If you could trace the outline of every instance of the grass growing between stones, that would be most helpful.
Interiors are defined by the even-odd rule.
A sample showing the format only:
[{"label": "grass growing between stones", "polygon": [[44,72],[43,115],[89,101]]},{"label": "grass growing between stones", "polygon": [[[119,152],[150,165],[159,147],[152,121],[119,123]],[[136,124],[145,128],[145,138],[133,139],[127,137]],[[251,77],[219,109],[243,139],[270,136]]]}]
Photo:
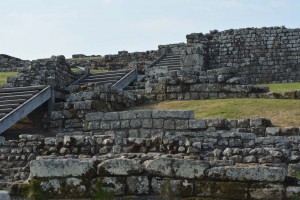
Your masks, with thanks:
[{"label": "grass growing between stones", "polygon": [[270,88],[270,92],[278,92],[278,93],[294,90],[300,90],[300,82],[295,82],[297,83],[287,83],[265,84],[258,84],[261,86],[268,86]]},{"label": "grass growing between stones", "polygon": [[6,83],[7,83],[7,77],[14,76],[18,75],[17,74],[17,72],[0,72],[0,86]]},{"label": "grass growing between stones", "polygon": [[285,127],[288,126],[300,126],[300,100],[270,99],[218,99],[216,100],[201,100],[179,101],[166,101],[154,104],[143,106],[136,107],[135,110],[149,109],[164,110],[195,110],[195,118],[225,118],[229,119],[248,118],[255,118],[262,117],[270,119],[272,121],[273,125]]}]

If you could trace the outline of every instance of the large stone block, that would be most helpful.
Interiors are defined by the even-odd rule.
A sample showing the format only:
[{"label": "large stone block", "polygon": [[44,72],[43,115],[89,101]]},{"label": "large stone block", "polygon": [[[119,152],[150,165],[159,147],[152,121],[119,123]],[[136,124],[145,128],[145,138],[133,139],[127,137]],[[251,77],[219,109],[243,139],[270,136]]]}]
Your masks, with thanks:
[{"label": "large stone block", "polygon": [[112,176],[117,175],[133,175],[140,174],[143,170],[141,165],[135,161],[133,160],[122,158],[118,159],[115,159],[107,160],[99,164],[97,168],[97,174],[100,175],[108,175]]},{"label": "large stone block", "polygon": [[154,192],[156,194],[166,197],[167,199],[170,198],[170,199],[175,198],[189,197],[193,195],[193,182],[189,180],[180,180],[162,179],[157,177],[153,177],[155,178],[152,178],[151,185]]},{"label": "large stone block", "polygon": [[86,116],[86,121],[91,121],[102,120],[104,116],[104,113],[102,112],[96,112],[94,113],[87,113]]},{"label": "large stone block", "polygon": [[219,182],[203,181],[199,181],[201,182],[196,182],[195,187],[195,195],[201,197],[215,198],[217,199],[221,198],[222,199],[233,199],[231,200],[237,199],[235,200],[247,199],[248,188],[248,184],[247,183],[235,182]]},{"label": "large stone block", "polygon": [[124,195],[126,186],[125,177],[102,177],[100,178],[96,178],[91,181],[91,191],[96,192],[100,190],[104,190],[108,192],[110,192],[114,195]]},{"label": "large stone block", "polygon": [[128,187],[128,193],[131,194],[135,195],[148,194],[149,192],[149,181],[147,176],[130,176],[126,178],[126,183]]},{"label": "large stone block", "polygon": [[300,187],[298,186],[290,186],[286,188],[286,197],[291,199],[295,199],[295,200],[300,197]]},{"label": "large stone block", "polygon": [[95,171],[93,165],[93,161],[90,159],[50,159],[51,160],[47,159],[43,160],[32,160],[30,163],[30,177],[40,178],[49,177],[61,177],[74,176],[74,177],[78,176],[82,176],[89,173],[93,173]]},{"label": "large stone block", "polygon": [[189,129],[203,129],[207,128],[206,124],[206,120],[202,119],[190,119],[189,122]]},{"label": "large stone block", "polygon": [[280,184],[274,184],[268,183],[270,184],[262,183],[255,183],[257,184],[252,184],[249,189],[249,191],[251,199],[260,200],[270,199],[275,200],[282,200],[283,198],[284,186]]},{"label": "large stone block", "polygon": [[163,158],[159,158],[159,159],[147,161],[145,163],[145,168],[148,173],[154,176],[172,177],[187,178],[191,179],[196,178],[202,178],[205,176],[205,172],[209,167],[210,166],[208,162],[196,160],[180,159]]},{"label": "large stone block", "polygon": [[185,111],[170,110],[168,111],[158,110],[154,110],[152,114],[152,117],[155,118],[175,118],[190,119],[194,118],[194,111],[185,110]]},{"label": "large stone block", "polygon": [[285,179],[285,175],[286,171],[285,168],[281,167],[272,167],[256,165],[237,165],[235,166],[215,167],[208,170],[208,177],[213,179],[220,180],[241,181],[255,181],[276,182],[283,182]]}]

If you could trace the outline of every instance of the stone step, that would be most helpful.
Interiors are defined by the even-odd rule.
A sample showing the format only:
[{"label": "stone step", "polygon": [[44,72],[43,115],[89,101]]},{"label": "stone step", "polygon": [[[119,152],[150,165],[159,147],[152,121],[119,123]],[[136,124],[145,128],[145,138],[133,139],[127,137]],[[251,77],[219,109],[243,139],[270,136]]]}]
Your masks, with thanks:
[{"label": "stone step", "polygon": [[115,81],[107,81],[103,82],[105,81],[99,82],[95,81],[92,81],[88,82],[80,82],[79,85],[83,85],[89,83],[99,83],[104,85],[105,84],[113,84],[117,82]]},{"label": "stone step", "polygon": [[179,64],[157,64],[159,65],[155,65],[159,67],[168,66],[172,67],[173,66],[178,67],[182,66]]},{"label": "stone step", "polygon": [[163,58],[165,59],[180,59],[181,57],[181,55],[168,55]]},{"label": "stone step", "polygon": [[119,80],[123,77],[121,76],[113,76],[115,77],[111,77],[107,78],[109,77],[94,78],[89,78],[89,77],[83,80],[84,82],[95,81],[100,81],[98,82],[103,81],[118,80]]},{"label": "stone step", "polygon": [[181,65],[179,64],[171,64],[159,65],[159,64],[155,66],[161,66],[174,67],[181,67]]},{"label": "stone step", "polygon": [[19,95],[35,94],[39,92],[39,90],[29,90],[27,91],[13,92],[1,92],[0,95],[3,96]]},{"label": "stone step", "polygon": [[170,60],[168,61],[176,60],[180,61],[180,57],[166,57],[161,60]]},{"label": "stone step", "polygon": [[169,71],[170,70],[173,69],[181,70],[181,66],[168,66]]},{"label": "stone step", "polygon": [[156,64],[180,64],[180,61],[162,61],[158,63]]},{"label": "stone step", "polygon": [[90,74],[89,77],[109,77],[117,75],[121,76],[119,75],[123,76],[131,71],[129,70],[123,70],[121,71],[116,71],[110,72],[100,73]]},{"label": "stone step", "polygon": [[7,105],[0,104],[0,109],[9,108],[15,108],[19,106],[21,104],[5,104]]},{"label": "stone step", "polygon": [[1,110],[0,108],[0,113],[8,113],[12,111],[14,109],[12,108],[2,108]]},{"label": "stone step", "polygon": [[9,100],[25,99],[27,99],[33,96],[32,94],[28,94],[24,95],[18,95],[4,96],[0,96],[0,101]]},{"label": "stone step", "polygon": [[15,104],[21,104],[27,100],[25,99],[14,99],[12,100],[6,100],[0,101],[0,105],[4,105]]},{"label": "stone step", "polygon": [[86,78],[109,78],[117,76],[121,76],[122,77],[126,75],[126,73],[116,73],[116,74],[102,75],[91,75]]},{"label": "stone step", "polygon": [[47,86],[30,86],[26,87],[20,87],[6,88],[2,88],[0,89],[0,93],[16,92],[26,91],[35,90],[41,90],[45,88]]}]

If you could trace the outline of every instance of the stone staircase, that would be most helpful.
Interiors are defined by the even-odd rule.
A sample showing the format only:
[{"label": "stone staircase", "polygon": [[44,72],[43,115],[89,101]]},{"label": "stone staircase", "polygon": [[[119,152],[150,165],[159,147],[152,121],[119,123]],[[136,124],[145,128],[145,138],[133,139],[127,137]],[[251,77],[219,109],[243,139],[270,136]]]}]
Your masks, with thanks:
[{"label": "stone staircase", "polygon": [[170,55],[167,55],[154,66],[166,66],[168,67],[168,71],[172,71],[181,70],[180,57],[181,57],[180,54],[174,54]]},{"label": "stone staircase", "polygon": [[127,74],[131,71],[129,70],[121,70],[119,71],[112,71],[100,73],[94,73],[89,75],[83,79],[78,82],[77,84],[81,85],[89,83],[95,83],[106,84],[110,84],[108,83],[114,84],[117,82]]},{"label": "stone staircase", "polygon": [[29,87],[24,87],[4,88],[0,89],[0,134],[34,110],[45,102],[50,99],[52,95],[51,90],[51,86],[27,86]]}]

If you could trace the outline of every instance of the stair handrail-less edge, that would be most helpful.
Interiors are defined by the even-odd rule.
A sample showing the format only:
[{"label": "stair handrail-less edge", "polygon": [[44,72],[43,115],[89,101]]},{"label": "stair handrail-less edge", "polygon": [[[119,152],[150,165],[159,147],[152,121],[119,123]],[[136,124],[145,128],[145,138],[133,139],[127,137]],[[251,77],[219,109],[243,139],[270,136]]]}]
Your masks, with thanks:
[{"label": "stair handrail-less edge", "polygon": [[31,112],[44,103],[51,98],[52,94],[51,90],[52,90],[51,86],[45,86],[45,88],[43,89],[16,108],[9,113],[7,115],[0,119],[0,134],[2,134],[2,133]]},{"label": "stair handrail-less edge", "polygon": [[132,70],[124,76],[112,86],[112,88],[117,90],[121,90],[125,88],[127,86],[132,82],[137,79],[137,71],[138,70],[134,69]]}]

